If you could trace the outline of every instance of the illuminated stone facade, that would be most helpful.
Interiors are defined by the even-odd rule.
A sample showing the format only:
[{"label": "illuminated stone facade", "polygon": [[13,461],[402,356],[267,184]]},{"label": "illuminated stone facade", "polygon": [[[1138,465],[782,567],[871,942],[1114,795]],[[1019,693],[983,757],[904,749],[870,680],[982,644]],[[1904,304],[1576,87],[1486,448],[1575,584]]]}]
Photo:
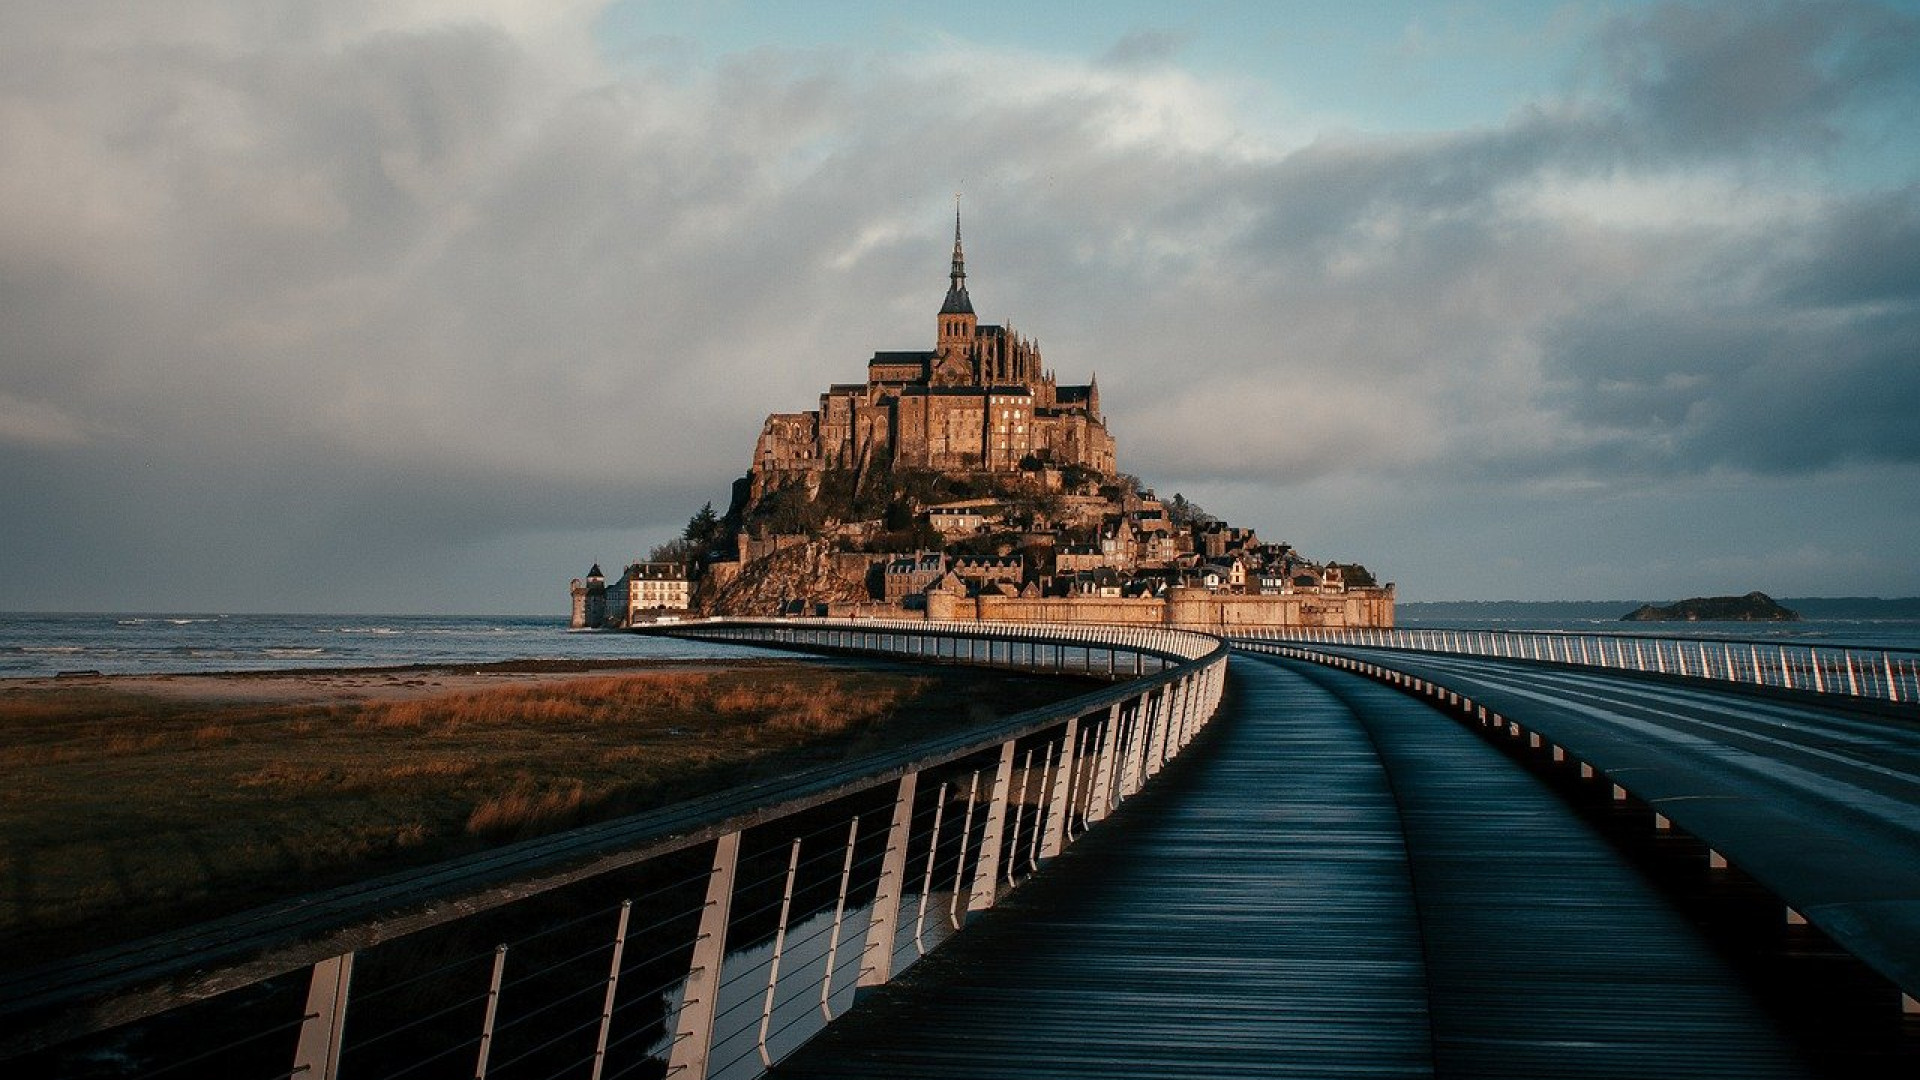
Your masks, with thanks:
[{"label": "illuminated stone facade", "polygon": [[979,324],[969,296],[957,213],[949,289],[938,315],[934,350],[874,353],[864,383],[832,385],[822,396],[816,412],[770,414],[757,441],[751,475],[754,496],[831,468],[865,469],[883,459],[895,468],[958,471],[1014,472],[1025,467],[1081,467],[1109,477],[1115,471],[1115,444],[1101,417],[1097,378],[1084,385],[1060,385],[1044,364],[1037,344],[1004,325]]}]

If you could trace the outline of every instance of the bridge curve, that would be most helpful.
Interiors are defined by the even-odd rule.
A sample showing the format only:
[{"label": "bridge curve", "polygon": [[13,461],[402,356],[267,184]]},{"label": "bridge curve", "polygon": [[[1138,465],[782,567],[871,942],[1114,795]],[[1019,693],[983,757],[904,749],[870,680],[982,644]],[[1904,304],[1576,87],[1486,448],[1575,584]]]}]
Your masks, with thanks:
[{"label": "bridge curve", "polygon": [[[331,1078],[343,1075],[638,1075],[715,1076],[779,1054],[946,935],[940,924],[963,925],[1107,817],[1183,751],[1215,712],[1229,648],[1219,638],[1173,630],[739,620],[676,627],[684,636],[756,641],[781,647],[1095,675],[1110,682],[1083,695],[869,758],[817,767],[692,801],[270,906],[38,968],[0,972],[0,1055],[11,1075],[66,1075],[112,1058],[124,1074]],[[754,980],[765,980],[765,1013],[745,1011]]]},{"label": "bridge curve", "polygon": [[1781,900],[1783,921],[1812,923],[1900,989],[1904,1012],[1920,1014],[1920,707],[1884,702],[1862,703],[1845,694],[1741,694],[1734,685],[1484,656],[1441,655],[1345,645],[1279,646],[1242,646],[1330,659],[1444,703],[1534,752],[1611,789],[1614,799],[1646,806],[1651,829],[1688,832],[1706,845],[1713,868],[1738,868]]},{"label": "bridge curve", "polygon": [[[1060,707],[917,748],[317,897],[49,971],[0,978],[0,1054],[158,1010],[216,1018],[203,1038],[232,1039],[187,1059],[232,1076],[350,1076],[466,1061],[449,1074],[515,1074],[751,1076],[799,1043],[822,1019],[843,1016],[780,1067],[784,1075],[855,1075],[860,1062],[895,1061],[889,1075],[1208,1075],[1535,1075],[1572,1070],[1583,1075],[1798,1075],[1803,1063],[1674,913],[1524,785],[1446,739],[1432,706],[1587,771],[1626,798],[1665,799],[1661,822],[1703,831],[1738,802],[1698,786],[1751,754],[1762,731],[1663,790],[1639,729],[1608,729],[1593,717],[1591,664],[1508,659],[1517,671],[1472,670],[1466,660],[1320,641],[1281,663],[1241,656],[1226,724],[1201,733],[1221,698],[1227,646],[1218,638],[1172,630],[836,620],[684,624],[671,632],[832,652],[1078,672],[1114,681]],[[1890,977],[1910,989],[1905,878],[1875,897],[1862,874],[1848,895],[1798,895],[1796,912],[1842,934],[1850,918],[1891,942]],[[1912,806],[1907,758],[1892,766],[1860,751],[1868,780],[1837,801],[1834,835],[1876,798],[1894,851]],[[1867,664],[1782,655],[1774,708],[1799,707],[1813,685],[1873,686]],[[953,1051],[902,1068],[897,1050],[937,1046],[939,1026],[971,998],[985,1011]],[[868,1021],[925,986],[946,986],[938,1006],[907,1006],[888,1058]],[[1796,751],[1795,772],[1824,777],[1845,765],[1828,729]],[[1912,671],[1883,659],[1882,720],[1913,700]],[[1733,841],[1775,824],[1733,814],[1715,850],[1765,869]],[[237,1020],[218,992],[239,987],[279,1021]],[[932,947],[939,921],[969,928],[897,980],[895,972]],[[1694,715],[1667,741],[1693,747],[1719,718]],[[1739,672],[1726,649],[1675,662]],[[1000,1022],[999,1056],[962,1053]],[[599,1011],[556,1033],[551,1025],[604,994]],[[548,906],[512,924],[489,914],[538,902]],[[1094,945],[1091,963],[1056,948],[1074,936]],[[1000,960],[969,969],[1003,926]],[[1053,1008],[1055,1056],[1035,1037]],[[1220,748],[1244,737],[1255,750],[1237,762]],[[1607,942],[1605,964],[1568,940]],[[1199,781],[1215,756],[1225,761],[1217,787]],[[495,951],[475,941],[513,932]]]},{"label": "bridge curve", "polygon": [[993,914],[774,1068],[778,1078],[1286,1076],[1806,1076],[1809,1067],[1734,971],[1657,892],[1567,807],[1491,748],[1420,701],[1350,674],[1299,661],[1236,657],[1230,693],[1202,741],[1151,791],[1116,814],[1115,829],[1087,840]]}]

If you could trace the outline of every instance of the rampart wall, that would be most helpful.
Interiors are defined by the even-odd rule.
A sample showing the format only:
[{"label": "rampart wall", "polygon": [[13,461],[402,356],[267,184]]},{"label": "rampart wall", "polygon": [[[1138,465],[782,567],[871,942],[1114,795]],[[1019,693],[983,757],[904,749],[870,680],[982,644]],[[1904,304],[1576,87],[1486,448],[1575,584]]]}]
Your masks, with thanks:
[{"label": "rampart wall", "polygon": [[1218,593],[1196,588],[1176,587],[1164,598],[1120,598],[1074,597],[1024,598],[995,596],[961,597],[935,592],[927,597],[927,618],[939,620],[1074,623],[1165,626],[1224,633],[1268,627],[1312,627],[1345,628],[1395,626],[1394,593],[1392,587],[1355,589],[1342,593],[1297,593],[1267,596]]}]

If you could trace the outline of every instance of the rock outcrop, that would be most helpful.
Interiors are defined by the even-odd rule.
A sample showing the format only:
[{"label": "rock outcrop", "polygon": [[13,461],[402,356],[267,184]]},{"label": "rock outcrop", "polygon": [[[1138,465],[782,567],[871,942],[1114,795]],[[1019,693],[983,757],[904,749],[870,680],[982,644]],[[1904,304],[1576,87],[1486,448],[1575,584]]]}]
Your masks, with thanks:
[{"label": "rock outcrop", "polygon": [[1644,605],[1622,617],[1622,621],[1646,622],[1667,621],[1736,621],[1743,622],[1766,621],[1771,622],[1798,621],[1798,614],[1780,605],[1764,593],[1756,591],[1740,596],[1690,598],[1669,606]]},{"label": "rock outcrop", "polygon": [[858,604],[869,600],[863,580],[847,578],[827,543],[815,541],[794,545],[745,563],[734,576],[701,603],[705,611],[735,615],[774,615],[798,610],[811,612],[823,604]]}]

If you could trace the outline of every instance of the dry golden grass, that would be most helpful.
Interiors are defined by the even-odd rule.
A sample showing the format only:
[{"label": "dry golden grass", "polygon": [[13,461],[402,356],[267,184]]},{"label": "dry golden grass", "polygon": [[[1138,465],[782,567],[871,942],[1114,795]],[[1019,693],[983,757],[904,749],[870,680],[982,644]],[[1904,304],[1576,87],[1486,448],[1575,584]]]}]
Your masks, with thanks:
[{"label": "dry golden grass", "polygon": [[194,700],[73,687],[31,693],[0,688],[0,900],[0,966],[14,966],[403,866],[436,861],[496,843],[658,806],[806,764],[869,752],[1077,693],[1080,684],[943,669],[912,673],[779,662],[694,671],[672,669],[546,679],[406,699],[291,703]]}]

